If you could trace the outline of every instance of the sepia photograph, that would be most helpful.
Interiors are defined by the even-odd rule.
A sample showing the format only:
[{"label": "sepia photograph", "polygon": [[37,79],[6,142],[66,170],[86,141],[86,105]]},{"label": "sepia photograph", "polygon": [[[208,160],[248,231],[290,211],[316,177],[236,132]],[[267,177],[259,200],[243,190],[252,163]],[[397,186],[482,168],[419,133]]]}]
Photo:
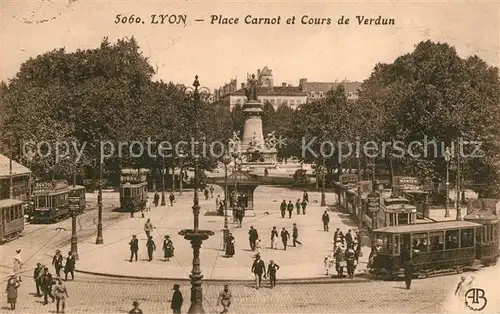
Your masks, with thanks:
[{"label": "sepia photograph", "polygon": [[281,313],[500,313],[500,84],[500,2],[453,0],[319,1],[107,0],[2,0],[0,6],[0,280],[4,290],[0,299],[0,313],[192,313],[276,314]]}]

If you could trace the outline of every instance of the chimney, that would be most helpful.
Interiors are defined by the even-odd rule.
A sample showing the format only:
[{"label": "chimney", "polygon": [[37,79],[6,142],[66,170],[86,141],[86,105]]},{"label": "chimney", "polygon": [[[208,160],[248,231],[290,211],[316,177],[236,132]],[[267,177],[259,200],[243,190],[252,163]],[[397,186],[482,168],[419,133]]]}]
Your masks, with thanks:
[{"label": "chimney", "polygon": [[241,83],[241,89],[244,89],[245,87],[245,83]]},{"label": "chimney", "polygon": [[282,87],[286,87],[287,86],[286,82],[282,82]]}]

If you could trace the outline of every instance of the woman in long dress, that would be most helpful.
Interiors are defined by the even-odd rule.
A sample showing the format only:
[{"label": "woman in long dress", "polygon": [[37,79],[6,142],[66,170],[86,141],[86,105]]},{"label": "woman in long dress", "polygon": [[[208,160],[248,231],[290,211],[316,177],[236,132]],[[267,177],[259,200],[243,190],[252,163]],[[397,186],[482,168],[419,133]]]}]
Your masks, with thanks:
[{"label": "woman in long dress", "polygon": [[21,249],[17,249],[16,252],[16,254],[13,259],[13,271],[16,275],[19,282],[21,282],[22,281],[20,273],[21,273],[22,267],[23,265],[21,255]]},{"label": "woman in long dress", "polygon": [[13,273],[10,277],[7,282],[6,292],[7,296],[7,301],[11,306],[11,310],[15,310],[18,293],[18,289],[20,285],[16,277],[16,273]]},{"label": "woman in long dress", "polygon": [[235,244],[235,239],[232,234],[233,233],[229,233],[227,241],[226,250],[226,257],[233,257],[235,253],[235,247],[234,242]]},{"label": "woman in long dress", "polygon": [[70,298],[69,297],[67,290],[61,279],[60,277],[56,278],[56,284],[52,286],[52,291],[54,296],[56,300],[56,313],[59,313],[60,306],[62,306],[62,310],[61,313],[64,313],[65,309],[65,301],[66,297]]},{"label": "woman in long dress", "polygon": [[166,235],[163,244],[163,249],[164,253],[165,261],[169,261],[170,258],[174,256],[174,248],[173,244],[168,235]]}]

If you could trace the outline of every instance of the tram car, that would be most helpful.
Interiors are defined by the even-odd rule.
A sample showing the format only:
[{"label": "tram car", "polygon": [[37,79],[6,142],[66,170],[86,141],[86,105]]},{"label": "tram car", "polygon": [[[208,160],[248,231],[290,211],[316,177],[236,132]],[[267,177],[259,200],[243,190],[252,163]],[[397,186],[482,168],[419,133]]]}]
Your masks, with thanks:
[{"label": "tram car", "polygon": [[[471,268],[491,263],[492,258],[495,262],[499,255],[490,252],[498,252],[498,220],[494,223],[490,224],[495,231],[490,238],[482,236],[489,225],[485,225],[474,221],[451,221],[420,224],[391,226],[374,230],[376,245],[370,257],[369,265],[376,277],[384,277],[388,279],[393,279],[403,274],[404,265],[408,261],[413,262],[414,276],[426,278],[431,275],[436,275],[452,271],[460,273],[466,268]],[[485,255],[482,248],[488,248]]]},{"label": "tram car", "polygon": [[147,182],[127,182],[120,185],[120,210],[128,212],[137,212],[145,207],[148,194],[147,189],[148,187]]},{"label": "tram car", "polygon": [[53,223],[69,217],[71,212],[69,204],[70,200],[70,196],[73,197],[79,196],[80,200],[80,204],[78,213],[81,213],[85,207],[85,188],[81,186],[69,187],[66,181],[55,181],[46,183],[44,182],[35,184],[34,193],[34,209],[29,221],[32,223]]},{"label": "tram car", "polygon": [[24,217],[23,202],[19,200],[11,199],[2,199],[0,202],[0,218],[1,222],[0,235],[0,244],[14,239],[20,236],[24,229]]}]

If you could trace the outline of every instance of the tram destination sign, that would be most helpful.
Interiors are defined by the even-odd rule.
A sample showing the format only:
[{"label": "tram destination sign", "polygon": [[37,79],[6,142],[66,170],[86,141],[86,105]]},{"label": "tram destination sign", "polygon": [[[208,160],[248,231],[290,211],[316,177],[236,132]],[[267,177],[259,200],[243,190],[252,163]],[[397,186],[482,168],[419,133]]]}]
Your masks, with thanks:
[{"label": "tram destination sign", "polygon": [[80,198],[78,197],[68,197],[69,205],[69,209],[72,210],[78,210],[80,205]]},{"label": "tram destination sign", "polygon": [[373,192],[367,195],[367,203],[368,211],[372,212],[376,212],[379,211],[380,207],[380,195],[377,193]]},{"label": "tram destination sign", "polygon": [[39,182],[34,185],[34,192],[37,192],[54,190],[56,186],[55,182]]}]

